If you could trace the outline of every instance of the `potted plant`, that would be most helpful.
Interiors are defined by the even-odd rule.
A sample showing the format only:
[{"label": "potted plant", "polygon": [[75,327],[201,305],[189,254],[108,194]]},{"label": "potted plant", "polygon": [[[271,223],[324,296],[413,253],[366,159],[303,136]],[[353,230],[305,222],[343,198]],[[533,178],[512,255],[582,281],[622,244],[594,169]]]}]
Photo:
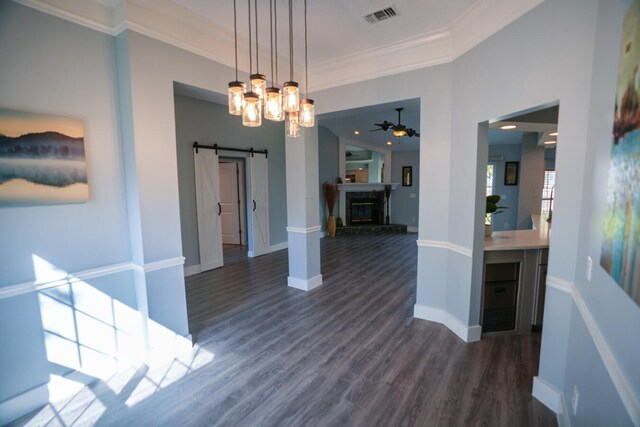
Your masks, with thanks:
[{"label": "potted plant", "polygon": [[324,182],[322,185],[324,195],[327,205],[329,213],[329,217],[327,227],[327,231],[330,237],[334,237],[336,230],[336,222],[333,211],[334,211],[335,204],[339,190],[337,185],[329,182]]},{"label": "potted plant", "polygon": [[499,195],[488,195],[486,198],[485,224],[485,237],[491,236],[493,231],[493,227],[491,221],[491,215],[501,213],[505,209],[509,208],[505,206],[497,206],[501,198]]}]

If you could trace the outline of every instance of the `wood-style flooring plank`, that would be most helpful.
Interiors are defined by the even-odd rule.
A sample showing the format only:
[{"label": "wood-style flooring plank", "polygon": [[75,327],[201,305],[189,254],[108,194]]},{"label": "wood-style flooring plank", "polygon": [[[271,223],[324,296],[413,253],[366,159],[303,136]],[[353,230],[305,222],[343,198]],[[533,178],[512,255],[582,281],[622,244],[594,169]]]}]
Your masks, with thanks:
[{"label": "wood-style flooring plank", "polygon": [[38,410],[16,421],[14,425],[197,426],[345,426],[556,425],[555,415],[531,397],[532,378],[537,372],[540,343],[540,334],[488,338],[467,345],[442,325],[413,318],[416,284],[417,250],[415,234],[343,236],[321,239],[323,285],[307,293],[287,287],[288,261],[286,249],[249,260],[244,246],[225,246],[224,267],[186,278],[186,288],[190,331],[197,342],[193,355],[165,367],[131,369],[107,381],[98,381],[67,400]]}]

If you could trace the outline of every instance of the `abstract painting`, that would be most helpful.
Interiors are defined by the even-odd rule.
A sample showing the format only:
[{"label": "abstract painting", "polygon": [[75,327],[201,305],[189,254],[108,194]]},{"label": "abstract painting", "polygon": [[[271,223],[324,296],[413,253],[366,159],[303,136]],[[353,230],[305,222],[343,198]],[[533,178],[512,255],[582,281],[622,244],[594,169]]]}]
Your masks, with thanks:
[{"label": "abstract painting", "polygon": [[615,106],[606,203],[604,214],[603,238],[600,264],[635,302],[640,306],[640,92],[640,76],[638,72],[640,63],[640,0],[634,0],[624,18]]},{"label": "abstract painting", "polygon": [[4,109],[0,109],[0,205],[18,205],[31,204],[80,202],[88,200],[89,193],[82,122],[77,119]]}]

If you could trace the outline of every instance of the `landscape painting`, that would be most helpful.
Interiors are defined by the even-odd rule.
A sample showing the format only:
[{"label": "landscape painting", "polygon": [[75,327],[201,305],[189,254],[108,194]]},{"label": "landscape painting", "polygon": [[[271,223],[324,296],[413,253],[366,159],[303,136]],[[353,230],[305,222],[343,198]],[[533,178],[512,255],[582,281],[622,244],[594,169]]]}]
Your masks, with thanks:
[{"label": "landscape painting", "polygon": [[89,193],[82,122],[77,119],[4,109],[0,109],[0,205],[19,205],[30,204],[82,202],[88,200]]},{"label": "landscape painting", "polygon": [[640,306],[640,94],[638,90],[640,86],[640,77],[638,73],[640,62],[640,0],[635,0],[625,16],[622,35],[622,41],[614,115],[614,120],[609,170],[607,196],[604,217],[603,237],[600,264],[635,302]]}]

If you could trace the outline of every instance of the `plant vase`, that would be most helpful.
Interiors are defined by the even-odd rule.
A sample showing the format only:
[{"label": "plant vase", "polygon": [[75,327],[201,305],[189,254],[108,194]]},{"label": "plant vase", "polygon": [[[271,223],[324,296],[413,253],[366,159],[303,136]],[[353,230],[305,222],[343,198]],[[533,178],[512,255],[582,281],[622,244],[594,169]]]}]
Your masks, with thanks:
[{"label": "plant vase", "polygon": [[490,224],[485,224],[485,231],[484,235],[485,237],[489,237],[492,235],[493,231],[493,226]]},{"label": "plant vase", "polygon": [[335,236],[336,232],[336,219],[334,215],[330,215],[328,219],[327,230],[330,237],[332,238]]}]

